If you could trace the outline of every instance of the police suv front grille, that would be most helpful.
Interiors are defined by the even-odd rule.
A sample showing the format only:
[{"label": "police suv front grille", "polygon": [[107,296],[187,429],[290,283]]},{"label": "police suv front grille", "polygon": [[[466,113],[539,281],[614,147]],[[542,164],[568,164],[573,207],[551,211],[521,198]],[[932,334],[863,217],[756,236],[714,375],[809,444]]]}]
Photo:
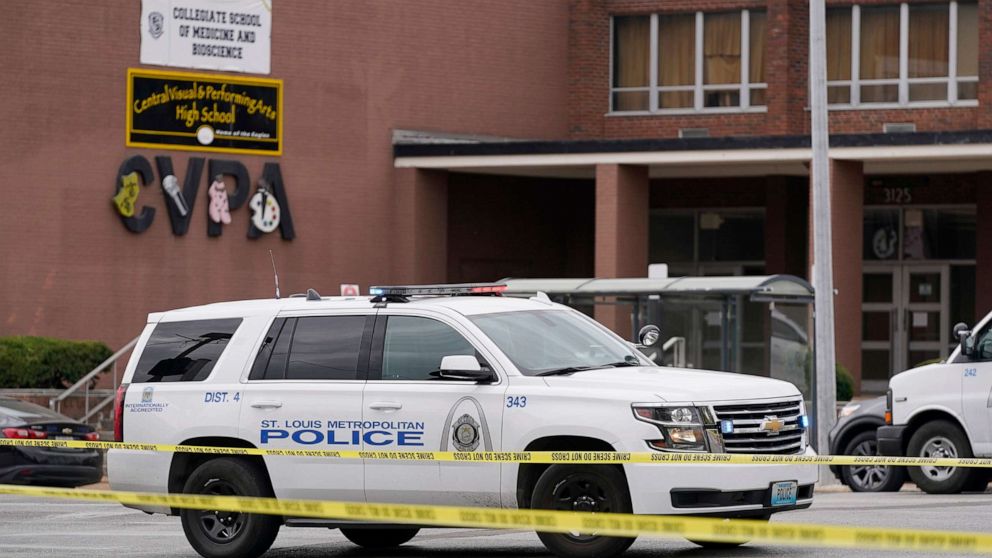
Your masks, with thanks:
[{"label": "police suv front grille", "polygon": [[803,442],[805,431],[799,422],[801,411],[801,400],[795,400],[714,406],[713,410],[718,421],[729,420],[733,422],[733,432],[722,434],[726,453],[767,454],[798,454],[805,450]]}]

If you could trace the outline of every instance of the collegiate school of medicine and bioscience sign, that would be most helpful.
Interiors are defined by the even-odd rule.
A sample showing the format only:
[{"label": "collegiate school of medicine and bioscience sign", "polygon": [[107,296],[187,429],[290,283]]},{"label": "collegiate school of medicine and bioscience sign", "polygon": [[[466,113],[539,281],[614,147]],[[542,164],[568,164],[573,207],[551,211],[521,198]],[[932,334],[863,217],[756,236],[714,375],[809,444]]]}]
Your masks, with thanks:
[{"label": "collegiate school of medicine and bioscience sign", "polygon": [[127,77],[127,103],[126,146],[266,155],[282,155],[282,80],[148,70],[130,68]]},{"label": "collegiate school of medicine and bioscience sign", "polygon": [[272,0],[142,0],[140,60],[143,64],[214,70],[266,74],[270,72],[272,14]]}]

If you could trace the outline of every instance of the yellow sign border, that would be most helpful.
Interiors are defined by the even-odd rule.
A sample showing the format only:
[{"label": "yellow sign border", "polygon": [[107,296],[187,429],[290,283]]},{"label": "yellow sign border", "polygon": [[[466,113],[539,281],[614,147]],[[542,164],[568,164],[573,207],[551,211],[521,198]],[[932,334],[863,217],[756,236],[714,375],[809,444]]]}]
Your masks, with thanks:
[{"label": "yellow sign border", "polygon": [[[127,68],[126,79],[125,147],[171,150],[227,153],[270,156],[279,156],[283,155],[284,137],[283,115],[284,107],[283,79],[259,78],[195,72],[185,72],[139,68]],[[277,133],[278,149],[273,151],[240,148],[175,145],[131,141],[131,133],[140,131],[133,128],[132,118],[133,96],[133,80],[135,76],[168,79],[190,79],[204,81],[237,83],[251,85],[258,85],[276,88],[278,99]]]}]

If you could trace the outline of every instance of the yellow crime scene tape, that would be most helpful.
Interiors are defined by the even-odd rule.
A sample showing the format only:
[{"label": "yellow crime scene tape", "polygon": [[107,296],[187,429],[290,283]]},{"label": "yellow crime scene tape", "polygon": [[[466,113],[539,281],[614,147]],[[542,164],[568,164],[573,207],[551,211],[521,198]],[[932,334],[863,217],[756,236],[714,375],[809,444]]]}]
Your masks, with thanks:
[{"label": "yellow crime scene tape", "polygon": [[356,503],[309,500],[289,500],[269,498],[68,489],[7,485],[0,485],[0,494],[55,498],[217,511],[270,514],[290,517],[327,518],[446,527],[517,529],[551,532],[575,532],[624,537],[647,536],[730,542],[749,541],[753,543],[811,547],[848,548],[935,553],[992,554],[992,535],[978,533],[836,526],[690,517],[556,511],[399,504]]},{"label": "yellow crime scene tape", "polygon": [[553,464],[559,463],[580,464],[613,464],[636,463],[675,464],[757,464],[848,465],[917,466],[992,468],[992,458],[926,458],[918,457],[801,455],[635,452],[583,451],[469,452],[426,451],[416,452],[382,451],[236,448],[227,447],[109,442],[103,441],[25,439],[0,438],[0,446],[25,446],[76,449],[109,449],[226,455],[323,457],[341,459],[394,460],[464,462]]}]

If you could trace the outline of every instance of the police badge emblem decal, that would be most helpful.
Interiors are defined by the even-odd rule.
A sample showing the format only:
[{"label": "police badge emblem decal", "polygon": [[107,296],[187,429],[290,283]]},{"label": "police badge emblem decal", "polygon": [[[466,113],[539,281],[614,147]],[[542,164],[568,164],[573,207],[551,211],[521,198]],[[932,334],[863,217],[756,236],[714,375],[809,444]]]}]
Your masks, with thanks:
[{"label": "police badge emblem decal", "polygon": [[148,16],[148,27],[149,33],[154,39],[158,39],[163,34],[164,24],[164,16],[158,12],[151,12]]},{"label": "police badge emblem decal", "polygon": [[479,425],[470,415],[464,414],[457,420],[452,427],[452,441],[457,450],[462,452],[473,451],[478,447],[480,442]]},{"label": "police badge emblem decal", "polygon": [[142,403],[149,403],[153,401],[153,397],[154,389],[153,387],[146,387],[142,393]]}]

